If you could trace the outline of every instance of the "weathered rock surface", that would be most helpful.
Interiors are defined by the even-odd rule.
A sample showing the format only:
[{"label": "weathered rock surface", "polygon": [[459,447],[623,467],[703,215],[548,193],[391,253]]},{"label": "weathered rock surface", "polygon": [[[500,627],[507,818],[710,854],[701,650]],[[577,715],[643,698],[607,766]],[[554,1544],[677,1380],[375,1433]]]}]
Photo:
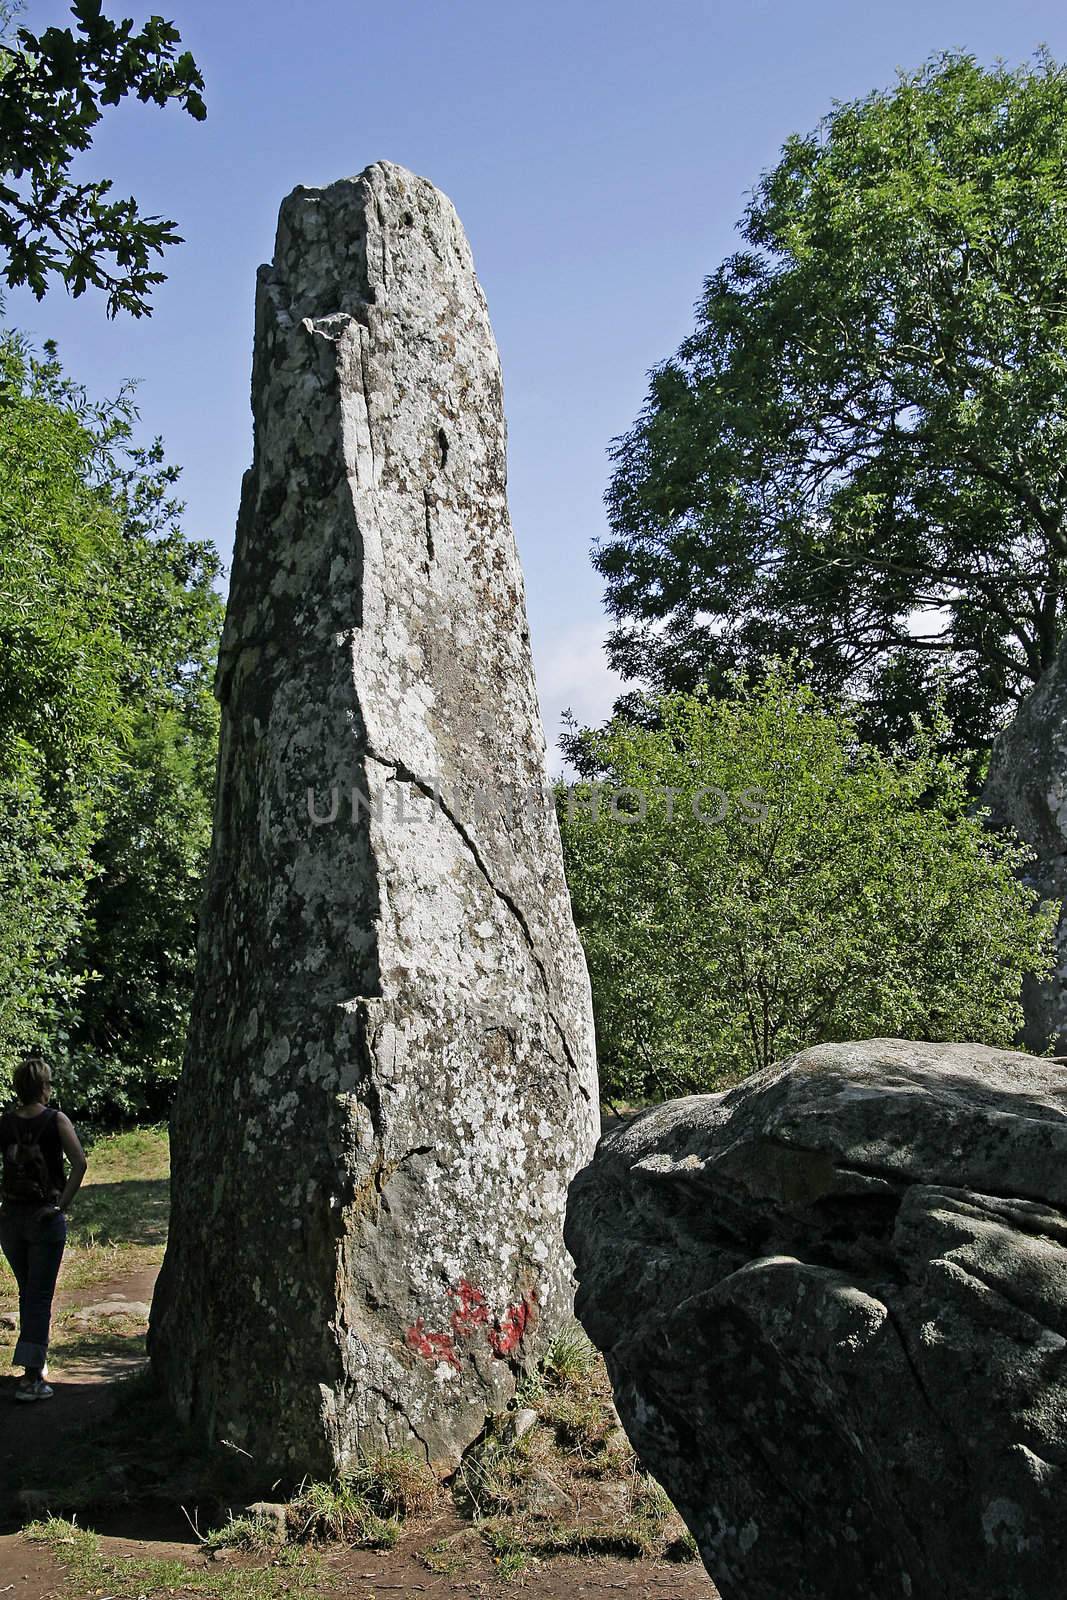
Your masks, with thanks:
[{"label": "weathered rock surface", "polygon": [[571,1267],[560,1236],[568,1182],[592,1151],[596,1095],[589,986],[564,883],[556,818],[544,784],[544,742],[532,673],[522,579],[506,505],[505,431],[498,357],[467,241],[450,202],[422,178],[381,162],[354,179],[292,193],[281,208],[274,265],[260,270],[253,369],[254,461],[245,479],[217,688],[223,710],[215,826],[186,1064],[173,1122],[172,1232],[151,1319],[150,1354],[177,1406],[203,1432],[292,1474],[342,1467],[359,1448],[411,1444],[450,1464],[505,1402],[571,1301]]},{"label": "weathered rock surface", "polygon": [[97,1320],[128,1319],[141,1323],[147,1323],[150,1315],[150,1307],[148,1303],[115,1299],[88,1306],[79,1307],[70,1314],[70,1320],[75,1323],[85,1325]]},{"label": "weathered rock surface", "polygon": [[[1024,880],[1044,898],[1067,908],[1067,638],[1053,664],[1022,704],[1012,723],[995,740],[983,799],[994,826],[1009,825],[1034,852],[1036,860]],[[1067,910],[1057,929],[1055,969],[1047,980],[1025,979],[1022,997],[1025,1021],[1021,1041],[1028,1049],[1041,1053],[1052,1043],[1057,1053],[1067,1053]]]},{"label": "weathered rock surface", "polygon": [[653,1110],[607,1138],[573,1186],[566,1232],[579,1274],[578,1314],[607,1359],[623,1423],[646,1466],[660,1478],[694,1533],[723,1600],[1048,1600],[1062,1592],[1067,1562],[1067,1071],[1029,1056],[978,1047],[874,1040],[809,1049],[721,1096],[686,1098]]}]

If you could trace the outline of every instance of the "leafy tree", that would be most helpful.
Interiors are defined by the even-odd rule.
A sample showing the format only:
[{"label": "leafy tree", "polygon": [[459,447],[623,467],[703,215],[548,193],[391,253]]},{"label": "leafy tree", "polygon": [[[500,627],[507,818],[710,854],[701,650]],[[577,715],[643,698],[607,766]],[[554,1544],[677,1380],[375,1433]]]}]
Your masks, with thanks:
[{"label": "leafy tree", "polygon": [[172,709],[137,716],[103,830],[93,850],[93,873],[87,897],[86,920],[74,952],[79,958],[79,1001],[71,1029],[64,1079],[64,1093],[92,1115],[157,1118],[165,1114],[181,1067],[195,965],[196,914],[210,839],[216,717],[214,700],[209,701],[200,730]]},{"label": "leafy tree", "polygon": [[1010,1044],[1022,1018],[1019,996],[1022,974],[1049,971],[1056,908],[1040,908],[1014,872],[1027,853],[989,833],[969,808],[963,766],[928,734],[889,754],[861,742],[848,714],[827,706],[783,669],[775,669],[759,684],[718,700],[676,695],[660,700],[645,727],[617,717],[603,729],[576,736],[586,778],[558,796],[568,880],[591,975],[602,1074],[608,1091],[626,1097],[661,1096],[724,1086],[796,1049],[819,1042],[879,1036]]},{"label": "leafy tree", "polygon": [[88,807],[68,804],[65,817],[59,817],[44,796],[47,786],[40,756],[22,741],[8,739],[0,747],[0,1060],[6,1065],[29,1047],[63,1036],[65,1022],[76,1006],[81,982],[64,961],[82,926],[87,885],[92,869],[89,847],[93,836],[93,817]]},{"label": "leafy tree", "polygon": [[617,442],[608,501],[612,532],[595,556],[617,625],[609,644],[614,666],[658,690],[725,689],[730,671],[797,650],[811,658],[818,688],[861,698],[863,728],[884,746],[906,735],[914,712],[926,720],[943,687],[959,748],[980,748],[1050,663],[1064,625],[1067,525],[1067,72],[1043,54],[1031,68],[982,70],[969,55],[945,55],[900,80],[894,90],[837,106],[813,134],[788,140],[778,165],[761,179],[742,222],[743,247],[707,279],[694,333],[652,375],[646,405],[630,433]]},{"label": "leafy tree", "polygon": [[134,450],[132,470],[113,465],[108,486],[122,513],[125,535],[124,568],[131,598],[121,622],[125,654],[122,689],[130,726],[94,855],[80,959],[85,984],[70,1039],[67,1081],[86,1108],[95,1113],[158,1116],[164,1112],[180,1068],[194,973],[197,909],[210,840],[219,711],[211,687],[223,608],[216,586],[221,564],[211,544],[189,540],[180,529],[181,504],[168,495],[177,473],[165,464],[159,441],[148,451]]},{"label": "leafy tree", "polygon": [[26,284],[40,300],[52,275],[58,275],[75,297],[91,285],[106,291],[109,315],[123,309],[138,317],[150,313],[149,294],[165,277],[151,265],[167,246],[181,241],[173,221],[142,215],[134,198],[113,200],[111,180],[75,181],[70,170],[76,155],[89,149],[104,107],[118,104],[128,94],[160,106],[175,100],[198,121],[206,117],[200,72],[190,52],[177,53],[181,35],[170,22],[153,15],[137,33],[130,19],[115,23],[102,14],[101,0],[76,0],[71,9],[77,29],[50,27],[38,36],[23,28],[0,39],[0,252],[7,258],[1,274],[10,286]]},{"label": "leafy tree", "polygon": [[108,576],[120,563],[121,530],[117,516],[91,485],[106,424],[96,436],[67,398],[55,363],[32,363],[19,343],[9,336],[0,341],[0,651],[4,664],[0,695],[0,1054],[7,1056],[55,1031],[77,988],[60,960],[80,923],[91,865],[89,853],[119,756],[124,718],[120,688],[116,601]]},{"label": "leafy tree", "polygon": [[189,999],[199,876],[207,843],[217,719],[209,684],[223,607],[214,585],[220,566],[212,546],[185,538],[172,492],[176,476],[157,443],[144,450],[131,444],[135,414],[129,392],[110,405],[95,406],[63,374],[53,351],[35,361],[16,337],[0,337],[0,648],[5,664],[0,700],[0,1060],[35,1041],[66,1055],[67,1106],[97,1112],[157,1109],[177,1068],[177,1045]]}]

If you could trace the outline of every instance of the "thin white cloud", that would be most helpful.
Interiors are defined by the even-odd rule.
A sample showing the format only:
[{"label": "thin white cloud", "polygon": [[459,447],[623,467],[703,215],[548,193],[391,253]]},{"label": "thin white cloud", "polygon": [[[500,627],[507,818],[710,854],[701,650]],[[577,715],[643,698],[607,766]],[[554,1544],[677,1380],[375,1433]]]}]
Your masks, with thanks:
[{"label": "thin white cloud", "polygon": [[564,714],[569,709],[582,726],[600,724],[610,715],[613,703],[625,686],[622,679],[609,666],[604,652],[605,620],[601,618],[568,626],[558,632],[534,639],[535,669],[547,744],[548,772],[554,777],[562,773],[564,765],[558,746]]}]

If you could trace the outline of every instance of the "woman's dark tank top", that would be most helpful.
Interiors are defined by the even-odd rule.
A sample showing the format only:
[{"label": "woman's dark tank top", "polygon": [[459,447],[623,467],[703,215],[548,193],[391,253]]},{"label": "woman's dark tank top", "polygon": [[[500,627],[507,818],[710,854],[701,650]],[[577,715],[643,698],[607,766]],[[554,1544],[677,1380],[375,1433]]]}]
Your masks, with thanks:
[{"label": "woman's dark tank top", "polygon": [[20,1129],[25,1140],[27,1130],[32,1129],[46,1163],[51,1181],[57,1193],[62,1191],[66,1183],[62,1149],[57,1126],[57,1111],[53,1108],[46,1108],[34,1117],[26,1118],[18,1116],[14,1111],[6,1111],[0,1118],[0,1151],[18,1139]]}]

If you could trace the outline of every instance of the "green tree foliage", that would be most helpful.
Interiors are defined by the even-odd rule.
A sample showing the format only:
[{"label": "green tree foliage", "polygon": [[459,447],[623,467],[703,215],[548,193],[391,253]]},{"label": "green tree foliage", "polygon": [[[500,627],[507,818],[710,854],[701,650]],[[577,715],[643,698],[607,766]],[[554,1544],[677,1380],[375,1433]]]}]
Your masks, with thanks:
[{"label": "green tree foliage", "polygon": [[861,697],[864,729],[885,747],[906,735],[913,712],[926,719],[943,682],[959,748],[979,748],[1051,661],[1064,624],[1067,527],[1067,72],[1043,55],[1031,69],[981,69],[970,56],[948,55],[901,79],[894,90],[837,107],[813,134],[788,140],[778,166],[760,181],[741,225],[745,246],[707,280],[693,335],[652,376],[646,404],[632,431],[617,443],[609,503],[612,532],[596,555],[617,624],[609,645],[614,666],[658,690],[724,689],[730,671],[798,650],[812,659],[818,687]]},{"label": "green tree foliage", "polygon": [[160,444],[140,449],[131,442],[135,413],[128,392],[112,405],[95,406],[65,378],[52,351],[35,361],[15,336],[0,337],[0,652],[4,665],[0,697],[0,1062],[35,1042],[61,1058],[69,1105],[102,1113],[158,1108],[176,1063],[190,988],[198,883],[207,842],[217,720],[209,682],[223,608],[213,585],[220,567],[211,546],[184,537],[172,491],[177,472],[165,464]]},{"label": "green tree foliage", "polygon": [[194,975],[196,914],[209,845],[217,720],[215,701],[207,698],[200,727],[171,710],[138,715],[103,831],[93,850],[94,875],[89,889],[86,924],[80,941],[81,971],[95,974],[83,987],[68,1046],[67,1089],[90,1114],[158,1118],[165,1114],[181,1065]]},{"label": "green tree foliage", "polygon": [[87,883],[91,872],[92,811],[68,799],[60,817],[49,805],[44,793],[51,786],[39,755],[21,740],[8,738],[0,747],[0,1062],[5,1068],[25,1048],[63,1035],[65,1022],[77,1004],[80,984],[65,959],[82,926]]},{"label": "green tree foliage", "polygon": [[0,1053],[6,1056],[57,1031],[78,986],[61,961],[82,917],[90,864],[89,856],[118,756],[124,720],[119,678],[121,650],[110,573],[120,565],[121,532],[116,516],[91,485],[107,426],[98,416],[96,436],[65,398],[55,363],[31,364],[15,340],[0,340],[0,656],[5,664],[0,683]]},{"label": "green tree foliage", "polygon": [[826,706],[782,668],[755,685],[718,700],[677,695],[660,699],[646,727],[619,718],[575,737],[585,779],[558,796],[568,880],[591,974],[602,1076],[609,1092],[626,1097],[656,1097],[720,1087],[795,1050],[818,1042],[880,1036],[1009,1044],[1022,1020],[1019,995],[1022,973],[1048,971],[1055,918],[1015,876],[1025,852],[997,838],[969,811],[963,765],[926,735],[889,754],[861,742],[847,713]]},{"label": "green tree foliage", "polygon": [[190,52],[177,53],[181,38],[174,25],[155,15],[136,33],[132,21],[113,22],[103,15],[100,0],[76,0],[71,8],[76,29],[50,27],[38,36],[23,28],[0,37],[0,251],[7,259],[0,272],[10,286],[25,284],[41,299],[50,276],[57,275],[75,297],[91,285],[105,291],[110,316],[123,309],[137,316],[150,313],[149,294],[165,277],[152,266],[167,246],[181,241],[173,221],[142,215],[134,198],[113,200],[111,180],[75,181],[70,170],[75,157],[88,149],[104,110],[130,94],[161,107],[175,100],[199,121],[205,117],[202,76]]}]

